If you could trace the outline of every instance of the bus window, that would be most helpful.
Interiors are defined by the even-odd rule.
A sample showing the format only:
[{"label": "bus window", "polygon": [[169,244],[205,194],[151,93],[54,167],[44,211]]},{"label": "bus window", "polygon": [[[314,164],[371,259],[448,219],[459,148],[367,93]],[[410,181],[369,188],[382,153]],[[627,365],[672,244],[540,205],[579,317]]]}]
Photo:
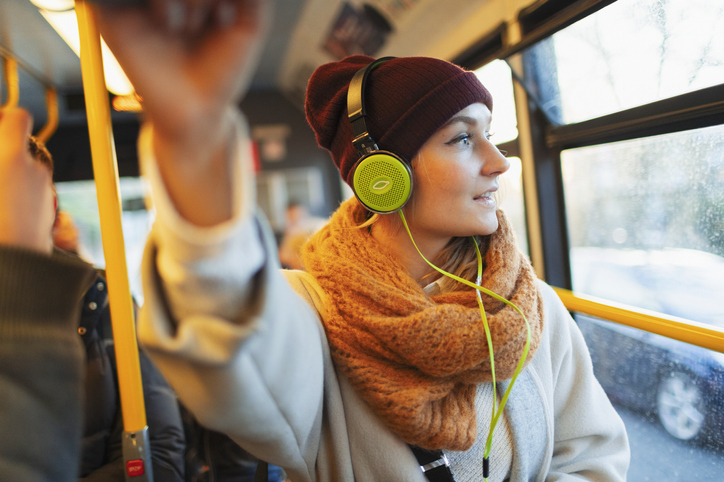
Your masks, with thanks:
[{"label": "bus window", "polygon": [[574,290],[584,293],[724,328],[724,311],[720,301],[724,291],[724,236],[722,229],[724,206],[724,192],[721,188],[724,177],[724,125],[665,135],[563,151],[562,157]]},{"label": "bus window", "polygon": [[[549,123],[538,130],[547,134],[540,141],[556,161],[559,152],[562,187],[538,185],[539,196],[555,196],[556,204],[565,208],[563,229],[549,229],[556,215],[541,212],[541,221],[550,231],[568,235],[546,241],[568,245],[572,291],[724,329],[724,126],[718,120],[679,123],[675,113],[692,107],[685,101],[697,96],[699,110],[690,115],[703,118],[707,107],[722,98],[709,92],[719,89],[724,79],[724,9],[707,1],[659,0],[616,1],[523,51],[523,78]],[[718,480],[724,467],[724,354],[637,329],[581,314],[575,316],[592,353],[595,373],[627,425],[632,454],[628,480]]]},{"label": "bus window", "polygon": [[616,2],[552,36],[553,54],[544,58],[551,73],[555,73],[559,87],[560,120],[564,123],[578,122],[718,84],[724,79],[724,5],[706,0],[635,0]]},{"label": "bus window", "polygon": [[[146,184],[142,178],[123,177],[119,181],[123,209],[122,218],[124,240],[131,292],[135,300],[141,306],[143,302],[143,294],[141,285],[140,266],[146,239],[153,220],[153,213],[146,210],[144,203],[146,192]],[[99,212],[97,202],[95,181],[81,181],[60,182],[56,184],[60,209],[70,213],[78,229],[79,234],[80,254],[85,260],[99,268],[105,267],[105,262],[101,237]]]}]

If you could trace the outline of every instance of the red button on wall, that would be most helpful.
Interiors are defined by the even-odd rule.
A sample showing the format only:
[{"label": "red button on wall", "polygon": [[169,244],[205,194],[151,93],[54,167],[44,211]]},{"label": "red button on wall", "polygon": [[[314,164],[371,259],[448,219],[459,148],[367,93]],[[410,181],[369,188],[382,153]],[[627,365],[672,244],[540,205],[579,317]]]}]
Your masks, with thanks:
[{"label": "red button on wall", "polygon": [[128,476],[131,477],[144,475],[144,467],[143,460],[137,459],[139,460],[132,460],[127,462],[126,467]]}]

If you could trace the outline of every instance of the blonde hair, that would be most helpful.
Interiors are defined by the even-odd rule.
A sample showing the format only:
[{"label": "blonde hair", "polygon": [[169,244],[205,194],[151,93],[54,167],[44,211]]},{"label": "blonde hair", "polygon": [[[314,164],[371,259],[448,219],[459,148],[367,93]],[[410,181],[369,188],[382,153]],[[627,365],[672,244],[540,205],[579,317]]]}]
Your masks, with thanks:
[{"label": "blonde hair", "polygon": [[[475,282],[477,274],[478,265],[476,251],[472,237],[478,245],[483,257],[483,272],[486,267],[484,256],[488,248],[489,236],[466,236],[464,237],[453,237],[431,262],[441,269],[458,277]],[[444,275],[439,283],[441,294],[467,289],[466,285]],[[381,220],[382,215],[368,212],[368,219],[357,228],[369,228]],[[421,278],[423,280],[438,275],[436,270]]]}]

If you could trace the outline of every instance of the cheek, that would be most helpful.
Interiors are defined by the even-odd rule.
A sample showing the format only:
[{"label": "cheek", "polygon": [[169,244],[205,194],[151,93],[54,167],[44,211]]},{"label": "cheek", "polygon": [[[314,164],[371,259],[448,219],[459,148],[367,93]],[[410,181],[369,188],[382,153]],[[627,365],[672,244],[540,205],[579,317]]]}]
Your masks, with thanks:
[{"label": "cheek", "polygon": [[427,204],[430,209],[443,210],[463,201],[466,197],[468,190],[469,178],[464,173],[451,169],[444,169],[421,176],[417,187],[420,200]]}]

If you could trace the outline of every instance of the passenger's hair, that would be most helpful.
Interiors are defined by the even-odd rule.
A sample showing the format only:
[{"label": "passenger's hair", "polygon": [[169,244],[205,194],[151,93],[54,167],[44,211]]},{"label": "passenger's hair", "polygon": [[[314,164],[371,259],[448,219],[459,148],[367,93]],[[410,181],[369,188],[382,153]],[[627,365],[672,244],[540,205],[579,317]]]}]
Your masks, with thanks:
[{"label": "passenger's hair", "polygon": [[[477,255],[470,236],[463,237],[453,237],[449,242],[431,262],[441,269],[461,278],[475,282],[477,273]],[[441,294],[466,289],[465,285],[444,275],[439,282]],[[488,248],[489,236],[474,236],[483,257],[483,272],[485,269],[485,254]],[[368,219],[357,227],[362,228],[369,228],[381,219],[382,215],[374,213],[368,211]],[[434,271],[426,275],[423,279],[436,276],[438,271]]]},{"label": "passenger's hair", "polygon": [[43,143],[36,138],[31,136],[28,143],[31,156],[36,160],[47,167],[53,173],[54,166],[52,156]]},{"label": "passenger's hair", "polygon": [[[463,279],[476,282],[477,268],[477,256],[471,237],[454,237],[443,250],[439,253],[434,262],[438,267]],[[441,292],[444,293],[464,289],[468,289],[465,285],[443,275],[440,281]],[[484,256],[487,250],[489,241],[489,236],[474,236],[483,257],[483,272],[486,268]]]}]

